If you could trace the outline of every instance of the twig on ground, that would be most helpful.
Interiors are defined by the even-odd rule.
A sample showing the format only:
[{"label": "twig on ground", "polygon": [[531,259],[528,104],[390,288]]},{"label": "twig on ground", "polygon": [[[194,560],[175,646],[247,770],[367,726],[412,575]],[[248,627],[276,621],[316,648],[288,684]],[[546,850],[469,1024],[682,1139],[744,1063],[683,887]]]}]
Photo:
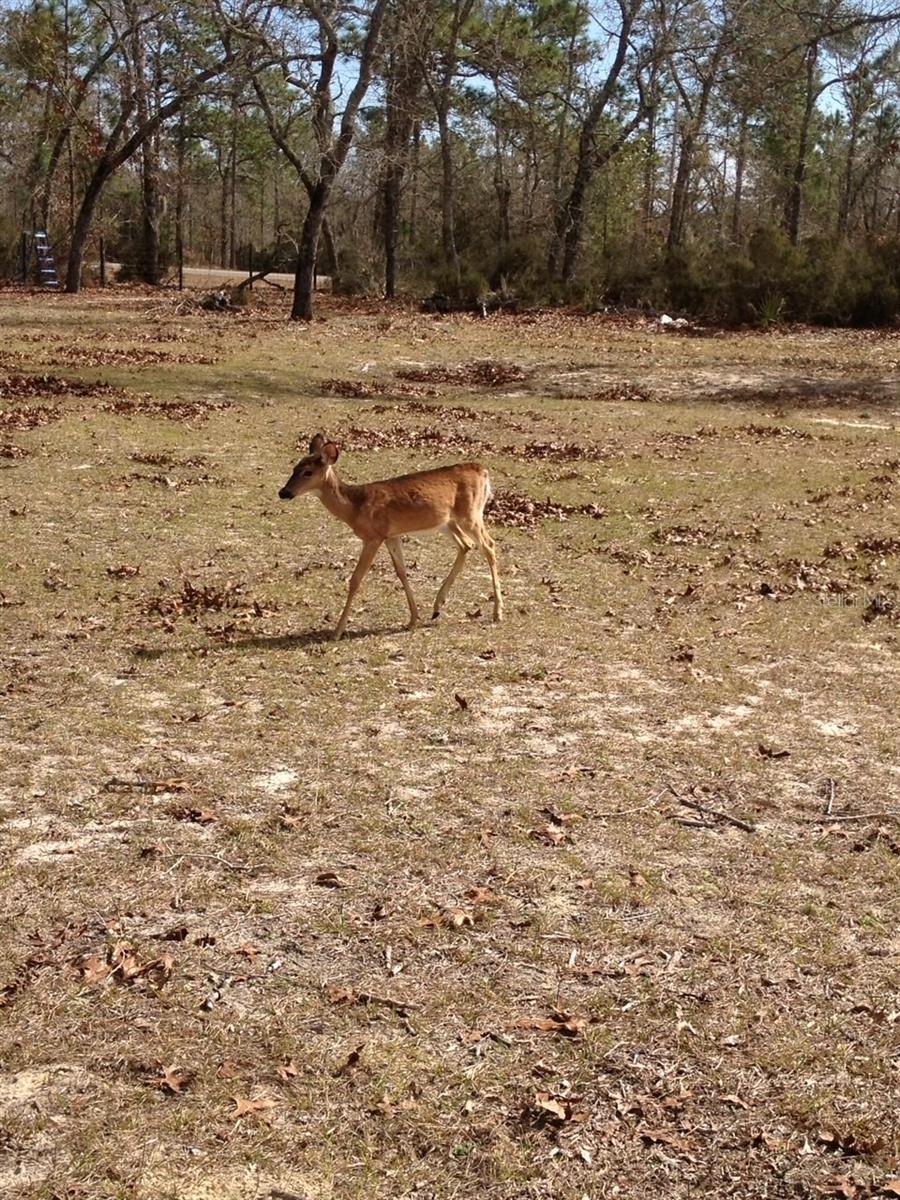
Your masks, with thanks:
[{"label": "twig on ground", "polygon": [[836,792],[836,784],[833,778],[827,776],[823,782],[822,788],[825,801],[825,814],[826,816],[831,814]]},{"label": "twig on ground", "polygon": [[900,821],[900,810],[882,810],[867,813],[849,814],[838,814],[834,815],[824,814],[818,816],[800,818],[806,823],[818,824],[875,820],[891,820]]},{"label": "twig on ground", "polygon": [[589,814],[592,818],[599,819],[604,819],[627,816],[649,810],[657,805],[670,789],[665,786],[651,801],[639,806],[622,810],[602,812],[592,812]]},{"label": "twig on ground", "polygon": [[756,826],[736,817],[729,813],[681,796],[672,785],[667,785],[667,788],[677,800],[681,804],[705,816],[712,816],[720,819],[748,833],[756,832]]},{"label": "twig on ground", "polygon": [[234,863],[219,855],[211,853],[189,852],[165,854],[161,857],[178,861],[189,859],[211,860],[217,862],[232,871],[253,873],[266,867],[266,863],[254,863],[246,864]]}]

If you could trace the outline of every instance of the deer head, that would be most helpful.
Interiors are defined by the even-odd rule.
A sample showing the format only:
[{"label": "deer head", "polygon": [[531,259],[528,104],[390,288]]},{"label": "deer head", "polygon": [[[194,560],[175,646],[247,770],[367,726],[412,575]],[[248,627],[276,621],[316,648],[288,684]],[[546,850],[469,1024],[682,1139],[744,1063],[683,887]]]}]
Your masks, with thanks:
[{"label": "deer head", "polygon": [[317,433],[311,440],[308,454],[298,462],[288,480],[278,493],[280,499],[289,500],[321,488],[328,470],[339,458],[339,447],[333,442],[327,441],[321,433]]}]

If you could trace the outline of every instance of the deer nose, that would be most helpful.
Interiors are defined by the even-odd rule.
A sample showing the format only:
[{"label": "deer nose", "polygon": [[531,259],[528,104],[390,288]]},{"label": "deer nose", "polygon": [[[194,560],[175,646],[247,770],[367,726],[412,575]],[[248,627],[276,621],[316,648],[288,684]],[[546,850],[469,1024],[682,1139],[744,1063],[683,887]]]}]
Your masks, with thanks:
[{"label": "deer nose", "polygon": [[284,487],[279,491],[278,495],[281,500],[289,500],[293,498],[291,492],[286,488],[288,487]]}]

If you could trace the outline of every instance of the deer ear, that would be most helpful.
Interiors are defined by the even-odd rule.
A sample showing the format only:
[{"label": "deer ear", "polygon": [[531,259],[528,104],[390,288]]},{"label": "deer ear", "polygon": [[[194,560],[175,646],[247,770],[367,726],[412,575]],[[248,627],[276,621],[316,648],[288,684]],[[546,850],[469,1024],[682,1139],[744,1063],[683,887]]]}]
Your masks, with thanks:
[{"label": "deer ear", "polygon": [[333,442],[329,441],[323,445],[320,452],[322,457],[326,463],[333,464],[337,461],[340,451],[338,446]]},{"label": "deer ear", "polygon": [[311,455],[320,453],[325,443],[325,438],[321,433],[317,433],[310,441],[309,452]]}]

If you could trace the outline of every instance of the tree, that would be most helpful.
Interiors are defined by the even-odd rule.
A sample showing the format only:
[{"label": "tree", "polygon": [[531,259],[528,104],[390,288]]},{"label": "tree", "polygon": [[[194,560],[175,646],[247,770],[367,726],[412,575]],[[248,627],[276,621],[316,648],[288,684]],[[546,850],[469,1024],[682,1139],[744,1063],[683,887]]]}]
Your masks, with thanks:
[{"label": "tree", "polygon": [[[165,17],[154,14],[153,22],[160,45],[165,47],[165,73],[168,95],[135,86],[136,70],[125,29],[116,26],[117,10],[106,12],[111,38],[122,58],[115,99],[111,104],[108,131],[83,193],[70,244],[65,288],[70,294],[80,291],[84,254],[96,206],[110,177],[154,136],[168,119],[174,116],[257,47],[261,29],[265,27],[269,10],[263,0],[242,0],[237,14],[215,25],[220,10],[206,10],[200,5],[178,11],[168,10]],[[134,29],[133,19],[126,28]],[[151,219],[145,208],[145,220]]]},{"label": "tree", "polygon": [[[306,28],[297,47],[288,33],[283,37],[278,57],[283,83],[299,90],[309,103],[309,118],[313,136],[315,167],[307,167],[300,152],[290,144],[284,126],[278,124],[266,87],[265,72],[254,73],[254,86],[276,144],[295,169],[308,195],[308,205],[299,240],[291,320],[312,320],[316,261],[328,204],[337,179],[353,144],[358,114],[374,74],[388,0],[371,0],[361,20],[357,6],[340,2],[326,9],[315,0],[303,0],[303,25],[312,27],[312,38]],[[356,60],[357,76],[340,117],[335,110],[336,68],[341,53]]]}]

